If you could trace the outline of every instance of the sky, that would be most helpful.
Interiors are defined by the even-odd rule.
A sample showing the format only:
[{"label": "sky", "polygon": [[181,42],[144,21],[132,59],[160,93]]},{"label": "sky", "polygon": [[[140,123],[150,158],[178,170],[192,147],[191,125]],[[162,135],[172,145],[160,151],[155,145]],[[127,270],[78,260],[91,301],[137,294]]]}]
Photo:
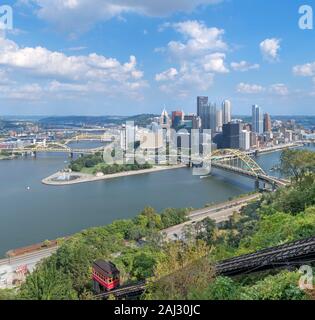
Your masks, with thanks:
[{"label": "sky", "polygon": [[303,30],[299,28],[299,9],[302,4],[312,6],[315,14],[315,0],[309,0],[149,0],[7,0],[0,3],[11,6],[13,13],[13,29],[0,31],[0,115],[130,115],[144,113],[160,113],[164,107],[169,111],[182,109],[186,112],[196,112],[196,96],[201,95],[209,96],[209,100],[220,106],[224,99],[231,100],[233,114],[241,115],[250,114],[252,104],[259,104],[265,111],[275,115],[315,115],[315,30]]}]

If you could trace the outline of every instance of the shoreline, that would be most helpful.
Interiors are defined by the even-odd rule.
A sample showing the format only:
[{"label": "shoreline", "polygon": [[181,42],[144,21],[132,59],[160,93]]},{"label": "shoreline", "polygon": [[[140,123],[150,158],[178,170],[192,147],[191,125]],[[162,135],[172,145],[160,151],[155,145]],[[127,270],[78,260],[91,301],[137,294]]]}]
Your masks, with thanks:
[{"label": "shoreline", "polygon": [[54,179],[62,174],[64,172],[59,171],[43,179],[41,182],[46,185],[55,186],[63,186],[84,183],[99,181],[113,179],[118,178],[145,174],[158,172],[162,171],[178,169],[188,167],[185,165],[180,165],[166,166],[162,166],[156,167],[149,169],[138,170],[132,171],[128,171],[100,176],[96,176],[92,174],[83,173],[77,172],[71,174],[75,175],[80,177],[78,179],[65,181],[62,180],[58,181],[52,179]]},{"label": "shoreline", "polygon": [[[43,184],[51,186],[64,186],[77,184],[82,183],[93,182],[124,177],[132,176],[136,175],[152,173],[168,170],[177,169],[187,167],[185,164],[180,164],[178,165],[172,165],[168,166],[166,165],[156,166],[150,169],[146,169],[131,171],[126,171],[117,173],[98,176],[92,174],[79,172],[73,172],[69,175],[75,176],[78,178],[71,180],[57,180],[55,179],[60,176],[64,173],[60,170],[49,176],[41,180]],[[286,149],[301,147],[304,145],[296,142],[294,143],[285,144],[259,150],[257,150],[258,155],[276,152]]]},{"label": "shoreline", "polygon": [[[53,240],[45,240],[50,243],[46,244],[45,245],[45,241],[40,242],[22,247],[11,249],[6,252],[4,256],[0,256],[0,266],[7,262],[11,259],[17,258],[25,256],[43,251],[51,250],[55,250],[59,247],[58,240],[66,240],[70,238],[77,233],[83,232],[82,230],[76,232],[71,235],[63,236]],[[222,207],[227,207],[237,201],[240,202],[252,201],[261,196],[259,192],[253,193],[244,193],[239,195],[232,199],[228,199],[221,202],[215,203],[211,205],[198,208],[194,208],[189,212],[187,216],[189,220],[183,223],[177,224],[165,229],[161,230],[161,232],[167,231],[172,228],[177,227],[183,224],[191,223],[194,217],[202,215],[204,211],[211,211],[217,209],[222,209]],[[107,224],[103,225],[106,226]]]},{"label": "shoreline", "polygon": [[276,152],[278,152],[284,149],[289,149],[303,147],[304,145],[304,144],[300,142],[296,142],[294,143],[290,143],[276,146],[268,148],[264,148],[260,150],[258,148],[257,151],[258,155],[262,154],[266,154]]}]

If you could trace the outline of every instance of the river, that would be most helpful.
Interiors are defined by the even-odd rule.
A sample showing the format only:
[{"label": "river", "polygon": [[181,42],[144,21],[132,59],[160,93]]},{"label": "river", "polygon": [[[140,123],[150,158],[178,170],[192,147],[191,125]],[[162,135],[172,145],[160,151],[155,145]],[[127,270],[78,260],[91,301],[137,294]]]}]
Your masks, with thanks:
[{"label": "river", "polygon": [[[42,241],[72,234],[88,227],[110,224],[113,220],[133,217],[146,206],[151,206],[160,211],[169,207],[188,207],[199,208],[208,203],[220,202],[254,189],[254,184],[252,180],[222,172],[214,172],[212,176],[202,179],[197,176],[193,176],[191,169],[185,168],[165,171],[148,174],[67,186],[47,186],[42,184],[41,180],[67,165],[69,158],[62,154],[39,154],[36,159],[29,158],[4,161],[0,161],[0,256],[2,256],[10,249],[28,245]],[[259,156],[257,161],[266,171],[279,162],[280,151]],[[94,143],[91,147],[97,147]]]}]

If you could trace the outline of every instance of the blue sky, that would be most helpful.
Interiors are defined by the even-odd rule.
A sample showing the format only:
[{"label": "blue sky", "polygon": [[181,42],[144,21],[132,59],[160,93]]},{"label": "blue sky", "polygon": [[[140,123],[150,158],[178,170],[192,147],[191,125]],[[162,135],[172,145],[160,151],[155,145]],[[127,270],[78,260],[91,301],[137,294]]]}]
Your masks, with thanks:
[{"label": "blue sky", "polygon": [[11,114],[61,115],[78,114],[104,115],[109,114],[124,115],[142,113],[160,113],[164,105],[169,110],[182,109],[187,112],[196,112],[196,95],[206,95],[219,106],[224,99],[231,99],[234,114],[250,114],[251,104],[258,104],[266,111],[276,115],[285,114],[315,115],[315,30],[301,30],[298,26],[299,15],[298,10],[302,4],[315,5],[314,1],[284,0],[280,1],[264,0],[109,0],[7,0],[6,4],[13,7],[14,29],[3,33],[0,39],[0,115]]}]

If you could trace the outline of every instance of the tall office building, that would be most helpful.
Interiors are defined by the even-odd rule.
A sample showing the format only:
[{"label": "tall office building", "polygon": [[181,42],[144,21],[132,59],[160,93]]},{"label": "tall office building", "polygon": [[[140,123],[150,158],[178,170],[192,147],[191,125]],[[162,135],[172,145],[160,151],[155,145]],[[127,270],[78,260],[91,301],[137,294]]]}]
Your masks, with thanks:
[{"label": "tall office building", "polygon": [[127,123],[122,125],[122,129],[120,132],[120,144],[122,149],[127,152],[129,151],[131,154],[134,150],[134,145],[136,141],[136,134],[137,128],[138,127],[134,126],[134,122],[130,121],[132,122],[125,122]]},{"label": "tall office building", "polygon": [[222,132],[223,121],[222,116],[222,110],[217,110],[216,117],[216,122],[217,132]]},{"label": "tall office building", "polygon": [[217,109],[216,104],[210,104],[210,129],[212,130],[212,134],[214,132],[216,132],[217,128]]},{"label": "tall office building", "polygon": [[264,130],[263,125],[263,113],[261,108],[257,105],[253,105],[252,108],[252,128],[253,132],[255,132],[259,134],[262,134]]},{"label": "tall office building", "polygon": [[202,129],[211,129],[214,133],[216,130],[216,105],[214,104],[209,104],[205,105],[200,105],[199,112],[199,116],[201,119],[201,125]]},{"label": "tall office building", "polygon": [[208,105],[208,97],[204,96],[198,96],[197,99],[197,115],[200,116],[201,111],[201,107],[204,106]]},{"label": "tall office building", "polygon": [[198,116],[200,117],[201,121],[201,128],[204,129],[210,129],[210,108],[208,104],[204,105],[205,104],[201,104],[200,106],[199,104]]},{"label": "tall office building", "polygon": [[267,113],[265,113],[264,116],[264,132],[271,132],[272,128],[270,115]]},{"label": "tall office building", "polygon": [[239,149],[240,147],[240,136],[241,130],[242,128],[241,123],[233,123],[231,122],[227,124],[223,124],[223,131],[222,146],[220,147],[224,148]]},{"label": "tall office building", "polygon": [[222,104],[222,118],[223,124],[227,124],[227,123],[231,122],[231,102],[228,100],[224,100]]}]

